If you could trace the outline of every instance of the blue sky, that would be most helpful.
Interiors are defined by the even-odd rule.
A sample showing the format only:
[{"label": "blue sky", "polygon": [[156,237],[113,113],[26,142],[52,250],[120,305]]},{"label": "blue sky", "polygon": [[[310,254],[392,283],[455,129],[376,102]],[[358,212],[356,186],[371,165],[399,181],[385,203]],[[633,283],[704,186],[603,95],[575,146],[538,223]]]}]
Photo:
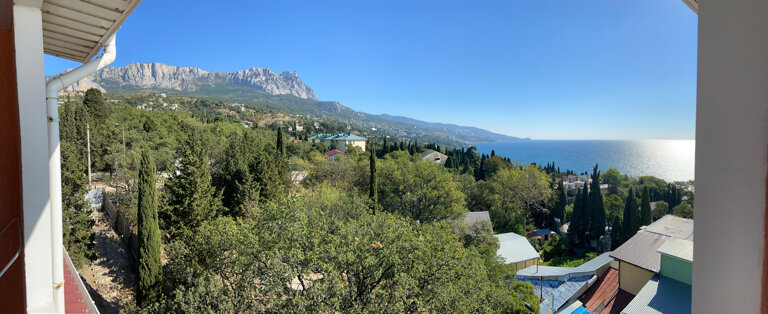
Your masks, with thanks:
[{"label": "blue sky", "polygon": [[[139,62],[158,62],[182,66],[193,66],[212,71],[232,71],[255,67],[294,71],[324,100],[335,100],[358,111],[406,116],[422,120],[474,126],[509,135],[539,139],[641,139],[694,138],[695,121],[697,16],[680,0],[604,1],[543,0],[495,1],[183,1],[144,0],[118,33],[118,66]],[[78,64],[46,55],[46,73],[51,75]]]}]

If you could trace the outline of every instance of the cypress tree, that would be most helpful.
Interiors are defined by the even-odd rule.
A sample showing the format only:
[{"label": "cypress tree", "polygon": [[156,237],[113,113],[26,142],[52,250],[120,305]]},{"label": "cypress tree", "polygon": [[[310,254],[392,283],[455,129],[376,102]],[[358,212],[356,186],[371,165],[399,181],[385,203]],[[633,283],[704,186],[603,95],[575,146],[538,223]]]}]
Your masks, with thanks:
[{"label": "cypress tree", "polygon": [[100,90],[93,88],[89,88],[85,93],[83,100],[84,106],[87,112],[87,120],[91,122],[92,125],[97,126],[103,124],[109,114],[108,112],[108,108],[105,106],[103,96]]},{"label": "cypress tree", "polygon": [[573,205],[573,211],[568,233],[573,243],[582,243],[585,239],[585,234],[586,230],[584,227],[586,220],[586,208],[583,207],[584,202],[583,200],[589,196],[585,193],[582,193],[582,189],[579,189]]},{"label": "cypress tree", "polygon": [[281,156],[285,156],[285,149],[283,135],[282,131],[282,127],[278,127],[277,133],[276,144],[276,149],[277,153]]},{"label": "cypress tree", "polygon": [[137,232],[138,240],[138,269],[137,300],[140,306],[146,306],[158,301],[161,294],[162,268],[160,258],[160,250],[161,242],[158,221],[156,188],[155,165],[148,150],[143,150],[141,158],[138,179],[138,228]]},{"label": "cypress tree", "polygon": [[556,192],[556,198],[553,210],[554,218],[559,218],[561,223],[564,223],[564,219],[565,209],[567,205],[567,198],[563,183],[562,184],[562,180],[558,185]]},{"label": "cypress tree", "polygon": [[622,230],[621,234],[622,236],[621,242],[626,242],[630,238],[635,235],[639,227],[639,218],[637,210],[637,203],[632,188],[630,188],[625,204],[625,207],[623,215]]},{"label": "cypress tree", "polygon": [[385,154],[389,153],[389,147],[388,143],[387,136],[384,136],[383,146],[382,149],[382,153],[381,151],[382,156],[387,155]]},{"label": "cypress tree", "polygon": [[590,184],[589,199],[589,234],[590,240],[599,240],[601,236],[603,236],[605,232],[606,222],[606,216],[604,208],[602,195],[600,189],[600,183],[599,179],[600,173],[598,170],[598,165],[596,164],[593,169],[593,172],[591,177],[592,181]]},{"label": "cypress tree", "polygon": [[649,189],[646,185],[643,190],[641,203],[640,218],[640,226],[646,226],[652,224],[652,217],[650,201]]},{"label": "cypress tree", "polygon": [[614,219],[611,229],[611,250],[615,250],[617,248],[622,244],[623,244],[622,238],[623,238],[621,233],[622,229],[620,220],[618,216],[617,215]]},{"label": "cypress tree", "polygon": [[372,204],[372,209],[374,216],[376,212],[377,202],[377,189],[376,166],[376,162],[375,153],[373,149],[371,149],[369,157],[370,172],[369,185],[369,196],[371,200]]}]

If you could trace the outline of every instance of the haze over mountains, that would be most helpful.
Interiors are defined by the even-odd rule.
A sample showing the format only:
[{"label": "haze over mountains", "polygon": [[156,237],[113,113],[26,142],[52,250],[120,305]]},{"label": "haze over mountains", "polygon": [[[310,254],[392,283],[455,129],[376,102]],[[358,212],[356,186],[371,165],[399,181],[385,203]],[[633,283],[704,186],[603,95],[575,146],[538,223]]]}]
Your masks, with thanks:
[{"label": "haze over mountains", "polygon": [[[279,74],[265,68],[254,68],[232,72],[212,72],[193,67],[182,67],[156,63],[136,63],[120,67],[108,67],[74,84],[67,90],[85,90],[92,87],[111,93],[158,92],[203,97],[230,102],[237,102],[287,113],[307,115],[344,122],[380,135],[396,136],[396,138],[461,142],[491,142],[521,140],[519,138],[495,133],[478,128],[439,123],[426,122],[409,118],[389,115],[374,115],[355,111],[334,101],[320,101],[313,90],[303,82],[296,73],[285,71]],[[446,141],[438,140],[443,137]]]}]

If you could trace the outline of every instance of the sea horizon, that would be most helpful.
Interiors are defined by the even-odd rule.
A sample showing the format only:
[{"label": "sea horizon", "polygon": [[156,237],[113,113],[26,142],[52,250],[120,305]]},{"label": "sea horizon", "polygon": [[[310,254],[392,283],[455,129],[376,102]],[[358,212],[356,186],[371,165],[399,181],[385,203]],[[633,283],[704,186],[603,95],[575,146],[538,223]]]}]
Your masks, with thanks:
[{"label": "sea horizon", "polygon": [[490,154],[493,149],[497,155],[519,161],[524,164],[533,163],[543,165],[553,162],[562,171],[571,170],[577,173],[590,171],[597,162],[600,171],[604,171],[611,167],[617,168],[620,172],[634,177],[647,176],[654,176],[672,182],[694,180],[695,160],[695,139],[653,139],[631,140],[550,140],[525,139],[521,140],[501,142],[475,142],[470,144],[477,147],[479,153]]}]

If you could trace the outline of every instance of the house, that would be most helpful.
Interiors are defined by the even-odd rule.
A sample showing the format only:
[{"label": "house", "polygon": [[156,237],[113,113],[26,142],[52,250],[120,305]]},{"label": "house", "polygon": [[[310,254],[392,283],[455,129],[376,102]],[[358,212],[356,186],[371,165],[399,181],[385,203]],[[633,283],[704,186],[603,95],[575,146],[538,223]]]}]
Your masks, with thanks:
[{"label": "house", "polygon": [[543,242],[549,240],[550,236],[555,233],[549,229],[537,229],[526,233],[527,238],[539,240],[541,242]]},{"label": "house", "polygon": [[342,156],[346,155],[345,152],[335,149],[327,151],[324,154],[329,158],[332,160],[335,160],[337,156]]},{"label": "house", "polygon": [[657,250],[661,254],[660,265],[660,272],[649,280],[623,310],[622,313],[691,313],[693,256],[693,241],[671,238]]},{"label": "house", "polygon": [[495,235],[499,242],[499,248],[496,253],[503,258],[507,264],[513,264],[518,269],[522,269],[534,265],[536,265],[540,257],[538,253],[529,242],[527,238],[518,234],[512,232],[510,233],[499,234]]},{"label": "house", "polygon": [[427,150],[429,151],[422,152],[421,155],[423,161],[432,162],[434,162],[442,165],[445,164],[445,163],[447,159],[447,155],[446,155],[434,150]]},{"label": "house", "polygon": [[659,273],[661,256],[657,250],[669,240],[674,238],[693,241],[693,220],[667,215],[640,231],[614,251],[611,256],[619,261],[620,279],[620,289],[635,295],[640,291],[650,278]]},{"label": "house", "polygon": [[312,143],[322,143],[330,148],[333,142],[335,142],[339,150],[346,153],[347,147],[353,146],[358,147],[365,152],[367,139],[354,134],[346,133],[341,133],[339,134],[318,134],[308,138],[308,141]]},{"label": "house", "polygon": [[[60,138],[59,125],[67,122],[59,120],[59,91],[111,64],[118,54],[115,35],[139,4],[141,0],[109,1],[0,0],[0,124],[3,128],[3,135],[0,139],[0,186],[4,187],[0,200],[0,278],[0,311],[15,313],[49,313],[98,312],[64,246],[63,236]],[[45,54],[81,63],[79,67],[46,80],[44,58]]]}]

